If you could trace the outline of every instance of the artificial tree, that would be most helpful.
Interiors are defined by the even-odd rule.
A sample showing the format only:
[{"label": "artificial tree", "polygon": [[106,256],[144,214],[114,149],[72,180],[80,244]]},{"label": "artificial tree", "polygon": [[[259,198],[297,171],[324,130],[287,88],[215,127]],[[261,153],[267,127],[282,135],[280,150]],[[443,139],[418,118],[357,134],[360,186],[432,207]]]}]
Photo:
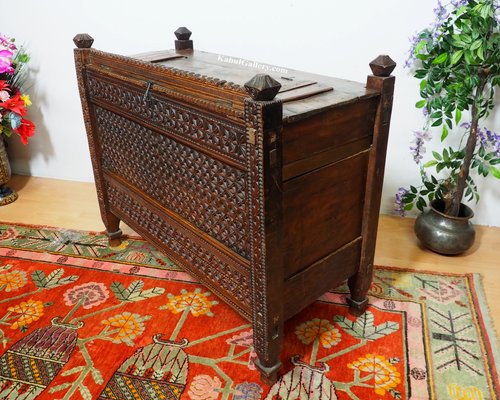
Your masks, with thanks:
[{"label": "artificial tree", "polygon": [[[411,149],[415,161],[419,164],[422,181],[421,187],[401,188],[396,197],[397,209],[404,214],[415,206],[422,212],[430,200],[441,199],[444,203],[444,213],[451,216],[458,216],[461,202],[464,197],[468,200],[479,199],[476,185],[470,174],[471,170],[476,170],[479,176],[492,175],[500,180],[500,171],[496,165],[500,163],[500,136],[492,131],[481,127],[479,122],[487,117],[495,105],[494,98],[495,87],[499,86],[500,37],[498,15],[499,7],[496,0],[457,0],[445,5],[440,2],[435,10],[436,20],[432,27],[425,29],[414,37],[410,57],[406,65],[415,65],[414,75],[420,82],[420,99],[415,106],[423,110],[426,120],[423,131],[417,131]],[[457,148],[445,145],[441,151],[432,151],[433,158],[423,164],[424,144],[430,139],[432,128],[440,129],[442,143],[456,134],[462,135]],[[470,113],[470,122],[461,122],[464,113]],[[436,174],[426,172],[435,167]]]}]

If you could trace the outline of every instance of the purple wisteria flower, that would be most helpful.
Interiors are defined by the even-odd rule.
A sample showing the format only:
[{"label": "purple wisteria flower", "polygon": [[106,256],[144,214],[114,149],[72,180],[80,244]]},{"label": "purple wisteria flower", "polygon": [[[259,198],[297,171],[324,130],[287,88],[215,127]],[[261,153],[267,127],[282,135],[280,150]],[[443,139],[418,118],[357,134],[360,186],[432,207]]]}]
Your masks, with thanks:
[{"label": "purple wisteria flower", "polygon": [[483,146],[487,152],[493,152],[498,157],[500,157],[500,135],[486,128],[479,128],[478,131],[478,140]]},{"label": "purple wisteria flower", "polygon": [[404,198],[409,191],[406,189],[402,187],[400,187],[395,195],[394,209],[399,215],[403,217],[406,215],[405,210],[405,204],[403,201]]},{"label": "purple wisteria flower", "polygon": [[409,148],[414,160],[418,164],[422,159],[424,154],[426,153],[425,142],[429,141],[433,138],[429,131],[414,131],[414,139],[411,143],[410,148]]},{"label": "purple wisteria flower", "polygon": [[451,3],[455,8],[459,8],[465,5],[467,5],[469,0],[451,0]]},{"label": "purple wisteria flower", "polygon": [[427,107],[428,106],[426,106],[422,108],[422,112],[423,116],[427,118],[429,115],[429,111]]},{"label": "purple wisteria flower", "polygon": [[[483,146],[486,152],[491,152],[495,153],[496,157],[500,157],[500,134],[492,131],[486,128],[478,127],[477,138],[478,142],[476,143]],[[471,122],[464,122],[459,125],[468,131],[471,127]]]},{"label": "purple wisteria flower", "polygon": [[416,47],[420,42],[422,40],[419,33],[415,33],[412,37],[409,38],[410,44],[410,48],[408,52],[408,57],[405,61],[404,66],[404,68],[411,68],[416,60],[416,56],[415,51]]}]

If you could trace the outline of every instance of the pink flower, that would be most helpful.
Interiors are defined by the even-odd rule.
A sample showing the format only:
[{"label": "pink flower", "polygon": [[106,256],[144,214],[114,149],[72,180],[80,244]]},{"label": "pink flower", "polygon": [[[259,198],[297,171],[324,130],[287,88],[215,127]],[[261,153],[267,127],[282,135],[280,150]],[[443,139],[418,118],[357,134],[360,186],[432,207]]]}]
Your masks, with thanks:
[{"label": "pink flower", "polygon": [[0,100],[1,102],[5,102],[10,96],[8,92],[4,90],[0,91]]},{"label": "pink flower", "polygon": [[64,301],[66,305],[70,306],[74,305],[80,301],[84,309],[89,309],[105,302],[109,297],[109,292],[104,284],[95,282],[91,282],[76,286],[75,286],[64,293]]},{"label": "pink flower", "polygon": [[220,379],[216,376],[213,378],[208,375],[196,375],[193,379],[188,392],[189,395],[192,400],[213,400],[218,398],[219,394],[218,389],[222,388]]},{"label": "pink flower", "polygon": [[7,50],[0,50],[0,73],[11,72],[12,70],[11,63],[12,65],[12,58],[13,54],[11,51]]}]

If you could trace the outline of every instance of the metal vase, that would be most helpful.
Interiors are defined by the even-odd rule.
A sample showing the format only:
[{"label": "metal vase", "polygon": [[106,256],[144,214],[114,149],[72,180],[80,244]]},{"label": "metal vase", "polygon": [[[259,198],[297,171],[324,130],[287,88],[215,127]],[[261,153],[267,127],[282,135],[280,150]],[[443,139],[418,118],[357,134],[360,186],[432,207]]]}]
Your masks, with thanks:
[{"label": "metal vase", "polygon": [[473,224],[469,221],[474,215],[473,211],[466,205],[461,204],[458,217],[449,216],[443,213],[445,203],[441,200],[433,200],[430,205],[430,209],[419,215],[416,220],[414,229],[416,235],[423,245],[429,249],[435,252],[446,255],[456,255],[464,252],[470,248],[473,244],[475,239],[475,230]]},{"label": "metal vase", "polygon": [[6,205],[11,203],[18,199],[18,194],[12,189],[5,185],[9,182],[11,176],[11,169],[6,150],[4,139],[0,135],[0,206]]}]

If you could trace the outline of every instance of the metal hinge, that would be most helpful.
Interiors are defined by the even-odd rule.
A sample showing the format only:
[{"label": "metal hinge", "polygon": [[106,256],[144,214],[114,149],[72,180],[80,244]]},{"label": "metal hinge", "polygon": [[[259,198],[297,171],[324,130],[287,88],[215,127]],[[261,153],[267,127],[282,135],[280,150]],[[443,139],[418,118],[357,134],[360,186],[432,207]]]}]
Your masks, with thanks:
[{"label": "metal hinge", "polygon": [[248,128],[248,143],[255,145],[256,143],[256,130],[253,128]]}]

